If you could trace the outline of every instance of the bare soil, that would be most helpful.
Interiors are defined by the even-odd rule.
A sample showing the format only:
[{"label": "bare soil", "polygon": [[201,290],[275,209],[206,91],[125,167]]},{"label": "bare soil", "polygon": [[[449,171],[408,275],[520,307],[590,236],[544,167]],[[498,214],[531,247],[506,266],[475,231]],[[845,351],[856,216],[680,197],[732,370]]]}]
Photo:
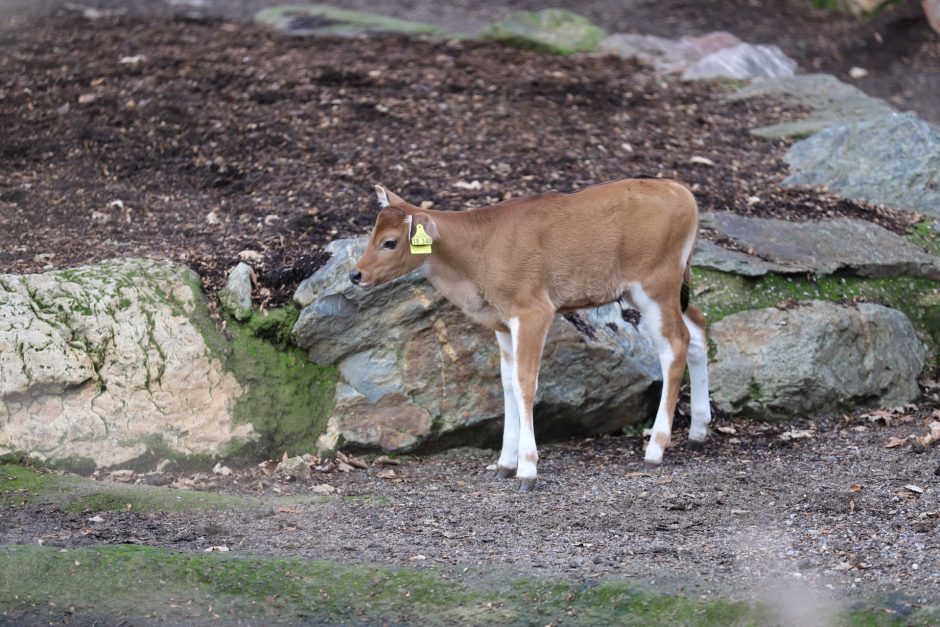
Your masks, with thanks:
[{"label": "bare soil", "polygon": [[298,39],[282,37],[251,25],[214,18],[173,17],[147,21],[129,16],[89,20],[70,13],[6,33],[0,40],[0,116],[0,272],[32,272],[127,256],[167,256],[195,267],[213,295],[241,254],[261,275],[257,301],[269,307],[289,300],[297,284],[325,261],[322,249],[331,239],[367,233],[377,210],[371,188],[379,181],[414,203],[431,202],[436,208],[455,209],[490,204],[506,198],[551,190],[568,191],[607,180],[643,175],[679,178],[692,186],[704,211],[721,210],[799,220],[845,215],[876,221],[898,232],[909,227],[913,216],[804,190],[783,190],[777,183],[786,175],[780,157],[787,146],[751,137],[747,129],[793,114],[769,101],[728,102],[728,86],[659,79],[639,65],[612,58],[565,59],[474,42],[427,42],[394,37],[342,39]]}]

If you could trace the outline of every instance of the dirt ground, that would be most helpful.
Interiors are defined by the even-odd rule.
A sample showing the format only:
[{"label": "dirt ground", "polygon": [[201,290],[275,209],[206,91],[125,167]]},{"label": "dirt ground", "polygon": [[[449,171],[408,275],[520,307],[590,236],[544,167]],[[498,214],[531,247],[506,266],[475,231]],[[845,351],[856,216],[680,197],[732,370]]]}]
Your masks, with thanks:
[{"label": "dirt ground", "polygon": [[767,101],[727,102],[728,86],[660,80],[638,65],[611,58],[565,59],[471,42],[425,42],[393,37],[361,39],[290,39],[246,24],[209,18],[138,19],[132,16],[106,17],[92,22],[70,12],[6,33],[0,39],[0,227],[0,272],[31,272],[127,256],[167,256],[195,267],[212,295],[241,254],[249,258],[261,277],[257,301],[270,306],[289,300],[297,284],[326,260],[321,250],[333,238],[367,233],[377,210],[371,187],[379,181],[414,203],[433,202],[435,208],[453,209],[490,204],[505,198],[550,190],[569,191],[598,182],[638,175],[676,177],[692,185],[702,207],[800,220],[843,214],[877,221],[898,232],[908,227],[911,216],[804,190],[781,189],[784,145],[751,137],[747,129],[793,114]]},{"label": "dirt ground", "polygon": [[[449,573],[472,567],[508,578],[542,576],[593,582],[624,578],[695,597],[728,597],[765,603],[779,611],[782,624],[825,624],[828,613],[874,597],[887,614],[901,619],[912,611],[936,605],[940,589],[940,449],[922,448],[907,436],[923,436],[937,404],[934,397],[922,406],[816,423],[766,424],[721,420],[713,438],[698,452],[685,447],[686,420],[680,419],[676,440],[661,468],[643,466],[641,436],[614,436],[541,447],[539,490],[528,494],[517,494],[515,482],[493,479],[494,451],[463,449],[425,457],[406,457],[396,467],[375,463],[365,470],[314,472],[311,479],[285,483],[252,467],[227,476],[145,475],[137,480],[220,493],[263,497],[267,504],[260,508],[176,512],[84,511],[68,513],[51,506],[6,507],[0,517],[0,544],[37,544],[65,548],[126,543],[200,552],[212,546],[226,546],[240,555],[257,554],[442,569]],[[298,506],[291,497],[327,493],[330,485],[342,497],[314,507]],[[892,436],[905,441],[888,449]]]}]

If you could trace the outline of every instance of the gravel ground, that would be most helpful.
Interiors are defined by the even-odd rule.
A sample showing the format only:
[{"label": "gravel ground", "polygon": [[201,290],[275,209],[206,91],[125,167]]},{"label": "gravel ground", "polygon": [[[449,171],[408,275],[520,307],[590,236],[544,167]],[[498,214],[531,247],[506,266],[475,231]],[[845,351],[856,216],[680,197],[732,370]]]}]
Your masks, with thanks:
[{"label": "gravel ground", "polygon": [[[864,22],[850,16],[816,8],[811,0],[712,0],[703,3],[684,0],[563,0],[547,3],[543,0],[379,0],[333,0],[329,4],[359,10],[376,12],[437,25],[453,32],[475,32],[513,10],[532,10],[555,5],[583,14],[610,32],[637,32],[672,37],[724,30],[734,33],[747,42],[778,45],[806,71],[826,72],[855,84],[872,95],[886,99],[902,110],[913,110],[933,123],[940,123],[940,37],[929,27],[918,0],[902,0]],[[80,4],[61,0],[0,0],[0,29],[16,29],[61,13],[67,4],[96,7],[122,15],[155,17],[178,16],[217,16],[237,20],[249,20],[260,8],[289,3],[282,0],[86,0]],[[868,75],[854,79],[849,72],[854,67],[864,68]]]},{"label": "gravel ground", "polygon": [[[762,601],[777,606],[799,624],[799,612],[818,613],[863,598],[882,597],[890,611],[904,612],[937,602],[940,583],[940,450],[904,438],[925,435],[936,416],[936,397],[920,406],[809,424],[766,424],[720,420],[719,429],[701,452],[685,447],[686,421],[680,421],[676,442],[659,469],[643,466],[641,436],[617,436],[541,447],[539,490],[530,494],[517,494],[515,482],[492,479],[493,451],[462,449],[434,455],[403,458],[398,466],[375,464],[368,469],[313,474],[312,480],[282,483],[254,468],[236,470],[231,476],[163,476],[177,486],[270,499],[264,509],[167,513],[104,512],[104,522],[89,523],[90,512],[69,515],[51,507],[14,507],[2,512],[0,544],[31,543],[68,547],[127,542],[198,551],[219,544],[238,552],[436,568],[481,568],[491,572],[598,580],[626,578],[668,591]],[[311,508],[288,503],[290,496],[323,493],[325,483],[345,496]],[[892,437],[906,439],[902,444],[886,449]]]}]

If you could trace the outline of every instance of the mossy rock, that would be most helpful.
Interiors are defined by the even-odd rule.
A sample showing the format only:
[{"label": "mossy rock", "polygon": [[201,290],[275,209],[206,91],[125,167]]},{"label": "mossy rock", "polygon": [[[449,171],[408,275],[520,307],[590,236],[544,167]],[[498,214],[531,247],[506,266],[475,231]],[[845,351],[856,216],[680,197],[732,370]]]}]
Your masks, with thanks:
[{"label": "mossy rock", "polygon": [[323,4],[310,5],[283,5],[260,10],[255,17],[255,21],[285,33],[298,36],[325,35],[349,36],[367,33],[394,33],[443,37],[447,34],[438,28],[425,24],[403,20],[379,14],[342,9]]},{"label": "mossy rock", "polygon": [[563,9],[544,9],[536,12],[524,11],[514,12],[488,27],[478,35],[480,39],[502,42],[508,45],[561,55],[570,55],[580,52],[589,52],[595,49],[600,42],[606,35],[605,31],[582,16]]},{"label": "mossy rock", "polygon": [[825,276],[813,277],[770,274],[760,277],[745,277],[707,269],[693,268],[692,302],[705,311],[711,324],[729,315],[748,310],[764,308],[795,301],[820,300],[834,302],[864,301],[882,304],[904,312],[911,321],[915,330],[928,349],[926,367],[928,371],[940,367],[940,282],[906,276],[876,279],[847,276]]}]

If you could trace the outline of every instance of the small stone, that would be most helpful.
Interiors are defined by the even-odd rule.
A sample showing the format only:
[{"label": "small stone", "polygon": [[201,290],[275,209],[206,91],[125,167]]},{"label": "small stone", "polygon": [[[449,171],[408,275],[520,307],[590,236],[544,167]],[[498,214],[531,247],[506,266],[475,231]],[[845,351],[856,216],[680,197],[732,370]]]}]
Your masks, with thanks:
[{"label": "small stone", "polygon": [[308,481],[311,475],[310,468],[301,456],[297,456],[281,461],[276,470],[276,475],[279,480],[290,482],[291,481]]},{"label": "small stone", "polygon": [[92,103],[97,99],[97,95],[94,93],[87,93],[79,96],[78,100],[79,104],[88,104]]},{"label": "small stone", "polygon": [[854,79],[860,79],[868,76],[868,72],[866,69],[858,67],[852,67],[849,71],[849,76]]},{"label": "small stone", "polygon": [[239,251],[238,255],[239,259],[245,262],[262,262],[264,257],[263,254],[257,251],[249,249]]},{"label": "small stone", "polygon": [[256,282],[254,271],[247,263],[240,262],[229,273],[226,285],[219,293],[219,299],[222,307],[240,321],[249,319],[252,314],[252,303],[251,296],[253,286]]},{"label": "small stone", "polygon": [[115,481],[124,482],[131,482],[135,479],[135,474],[133,470],[125,469],[120,470],[116,470],[109,473],[111,480]]}]

